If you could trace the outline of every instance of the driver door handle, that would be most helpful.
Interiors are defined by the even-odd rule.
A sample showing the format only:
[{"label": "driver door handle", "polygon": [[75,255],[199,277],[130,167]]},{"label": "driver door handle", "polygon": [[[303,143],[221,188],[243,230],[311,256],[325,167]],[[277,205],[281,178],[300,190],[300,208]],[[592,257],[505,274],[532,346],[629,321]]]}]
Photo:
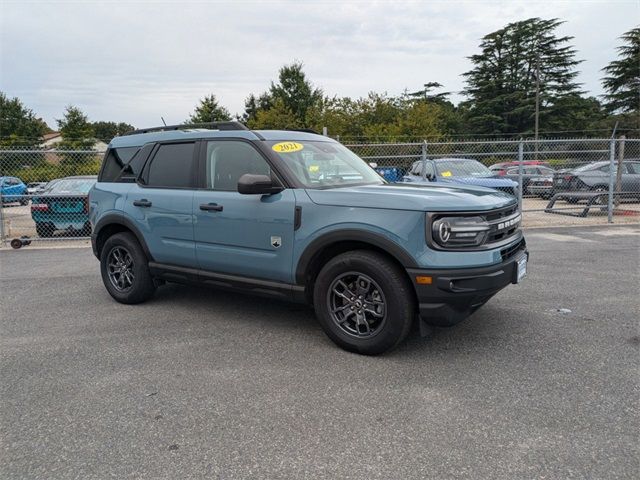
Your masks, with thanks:
[{"label": "driver door handle", "polygon": [[209,203],[205,204],[200,204],[199,208],[202,210],[207,211],[223,211],[223,206],[215,203]]},{"label": "driver door handle", "polygon": [[152,202],[147,200],[148,199],[140,199],[142,200],[137,200],[133,201],[133,205],[139,207],[150,207],[152,206]]}]

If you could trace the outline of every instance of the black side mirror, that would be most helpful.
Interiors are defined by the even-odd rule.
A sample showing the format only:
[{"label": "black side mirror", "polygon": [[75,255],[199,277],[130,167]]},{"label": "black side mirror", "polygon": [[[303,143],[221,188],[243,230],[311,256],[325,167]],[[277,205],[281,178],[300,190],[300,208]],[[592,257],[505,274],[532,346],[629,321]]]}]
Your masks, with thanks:
[{"label": "black side mirror", "polygon": [[237,187],[238,192],[242,194],[252,194],[267,195],[281,192],[284,188],[278,185],[274,185],[272,180],[268,175],[244,174],[239,179]]}]

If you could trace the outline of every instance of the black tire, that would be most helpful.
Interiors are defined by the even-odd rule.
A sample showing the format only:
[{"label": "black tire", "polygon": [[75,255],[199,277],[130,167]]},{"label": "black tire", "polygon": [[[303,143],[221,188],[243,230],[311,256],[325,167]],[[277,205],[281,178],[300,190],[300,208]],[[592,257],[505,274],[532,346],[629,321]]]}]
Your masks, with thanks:
[{"label": "black tire", "polygon": [[54,225],[49,223],[36,223],[36,230],[38,237],[43,238],[49,238],[53,236],[55,229]]},{"label": "black tire", "polygon": [[86,237],[90,237],[92,232],[91,224],[88,222],[86,222],[82,229],[81,228],[78,232],[79,236]]},{"label": "black tire", "polygon": [[[609,188],[608,185],[598,185],[591,188],[591,191],[595,193],[608,193]],[[595,205],[599,205],[600,206],[604,205],[608,205],[608,199],[603,196],[598,196],[594,202]]]},{"label": "black tire", "polygon": [[[317,317],[325,333],[339,346],[348,351],[369,355],[375,355],[391,350],[403,341],[409,332],[414,317],[415,303],[411,285],[402,270],[385,256],[373,251],[357,250],[339,255],[328,261],[317,276],[314,289],[314,305]],[[354,285],[361,280],[368,283],[369,293],[365,294]],[[350,293],[341,296],[333,290],[340,288],[340,280],[345,287],[352,286],[351,291],[345,288],[341,291]],[[341,311],[332,314],[333,301],[342,301],[336,309]],[[362,296],[361,310],[357,310],[355,302]],[[374,317],[382,311],[383,315],[381,319]],[[353,295],[351,299],[346,299],[346,295]],[[345,319],[339,324],[340,317]],[[372,321],[367,321],[367,314]],[[362,326],[366,331],[360,331]]]},{"label": "black tire", "polygon": [[29,199],[27,198],[22,198],[20,201],[20,205],[23,206],[24,206],[28,205],[29,201]]},{"label": "black tire", "polygon": [[[105,286],[110,295],[118,302],[126,304],[135,304],[143,302],[152,297],[156,289],[153,279],[148,268],[148,260],[139,243],[133,234],[126,232],[122,232],[113,235],[106,240],[102,248],[100,257],[101,275]],[[122,266],[118,267],[116,260],[118,256],[123,259]],[[130,258],[130,262],[126,261],[127,254]],[[118,284],[118,279],[122,279],[122,284]]]}]

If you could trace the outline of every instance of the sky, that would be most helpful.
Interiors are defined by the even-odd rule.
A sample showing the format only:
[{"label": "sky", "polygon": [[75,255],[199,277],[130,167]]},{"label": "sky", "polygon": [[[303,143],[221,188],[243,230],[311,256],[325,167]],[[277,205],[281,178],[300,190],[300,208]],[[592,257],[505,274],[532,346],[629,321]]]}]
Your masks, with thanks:
[{"label": "sky", "polygon": [[[479,39],[509,23],[533,17],[565,19],[557,34],[575,36],[572,42],[582,62],[578,80],[589,95],[601,95],[601,68],[615,58],[620,35],[640,23],[640,0],[576,1],[349,1],[226,1],[202,0],[160,1],[142,0],[131,2],[111,0],[58,1],[0,0],[0,91],[11,97],[17,96],[53,128],[68,104],[78,106],[93,121],[124,121],[140,128],[159,125],[163,116],[169,125],[185,121],[201,97],[212,93],[233,113],[242,113],[247,94],[263,92],[276,77],[280,66],[302,60],[308,78],[330,96],[361,97],[372,91],[398,95],[406,89],[416,91],[426,82],[436,81],[444,85],[446,91],[459,92],[465,87],[461,74],[471,69],[468,56],[478,53]],[[464,98],[457,92],[452,97],[454,103]]]}]

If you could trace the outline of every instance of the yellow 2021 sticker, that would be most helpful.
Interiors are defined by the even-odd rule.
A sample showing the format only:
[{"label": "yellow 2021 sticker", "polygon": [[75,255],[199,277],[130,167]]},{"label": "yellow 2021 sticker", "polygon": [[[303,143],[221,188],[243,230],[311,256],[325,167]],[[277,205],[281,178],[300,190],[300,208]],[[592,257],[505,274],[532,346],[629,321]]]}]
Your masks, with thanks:
[{"label": "yellow 2021 sticker", "polygon": [[290,153],[299,151],[304,149],[304,145],[300,143],[294,142],[281,142],[276,144],[271,147],[275,152],[282,153]]},{"label": "yellow 2021 sticker", "polygon": [[446,177],[451,177],[452,175],[453,174],[449,171],[445,171],[441,173],[441,176]]}]

